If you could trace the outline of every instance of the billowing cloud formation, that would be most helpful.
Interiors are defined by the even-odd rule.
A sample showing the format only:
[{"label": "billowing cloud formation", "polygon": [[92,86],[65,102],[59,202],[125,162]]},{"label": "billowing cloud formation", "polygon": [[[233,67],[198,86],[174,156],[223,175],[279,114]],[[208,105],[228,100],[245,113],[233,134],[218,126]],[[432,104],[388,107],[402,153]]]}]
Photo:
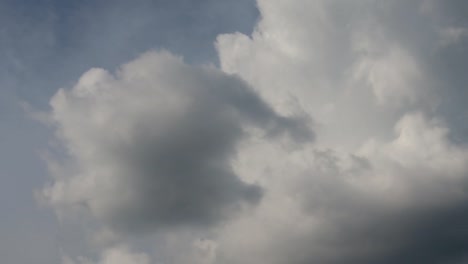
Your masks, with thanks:
[{"label": "billowing cloud formation", "polygon": [[[218,253],[222,263],[458,263],[467,257],[466,224],[468,220],[467,210],[468,150],[464,145],[453,141],[453,134],[463,129],[446,110],[456,108],[466,118],[466,106],[454,99],[459,92],[453,93],[454,87],[448,89],[442,84],[453,83],[453,73],[448,74],[437,67],[452,62],[445,54],[452,53],[453,48],[466,49],[466,40],[462,33],[467,21],[461,18],[445,21],[450,4],[428,1],[365,1],[353,2],[333,1],[259,1],[262,19],[251,37],[240,34],[221,35],[217,42],[223,71],[238,74],[252,85],[280,111],[288,111],[288,95],[294,96],[300,106],[313,116],[317,124],[317,144],[290,155],[273,151],[266,141],[244,151],[245,159],[240,168],[259,172],[258,176],[268,193],[254,215],[236,222],[220,236],[224,250]],[[257,237],[244,246],[239,246],[245,233]],[[265,166],[271,174],[267,178],[260,173]],[[259,158],[262,152],[269,153],[268,158]],[[454,76],[458,80],[465,76]]]},{"label": "billowing cloud formation", "polygon": [[[366,1],[302,0],[284,1],[257,0],[261,17],[251,37],[238,33],[219,36],[216,42],[222,72],[239,76],[268,103],[261,101],[255,94],[242,92],[234,85],[220,93],[183,91],[202,106],[202,116],[224,117],[220,121],[194,124],[191,119],[181,119],[166,107],[164,118],[152,116],[150,120],[162,121],[214,135],[231,135],[226,145],[216,143],[214,154],[188,159],[200,164],[218,164],[236,180],[219,183],[217,179],[197,175],[201,183],[189,182],[189,197],[202,202],[205,194],[197,191],[204,188],[204,180],[218,184],[230,192],[223,192],[230,202],[200,203],[199,208],[213,219],[210,208],[221,210],[229,209],[238,196],[245,201],[258,201],[250,213],[235,217],[227,217],[223,225],[204,232],[173,233],[164,251],[168,263],[275,264],[344,263],[462,263],[468,260],[466,228],[468,221],[468,151],[466,133],[467,108],[464,102],[466,76],[463,72],[467,62],[467,27],[466,5],[461,1]],[[314,121],[315,142],[296,148],[284,148],[270,137],[246,137],[240,142],[243,124],[253,123],[265,128],[268,136],[288,132],[296,139],[307,139],[306,118],[289,119],[282,117],[299,110]],[[119,163],[105,168],[154,168],[150,166],[120,166],[121,161],[146,162],[147,157],[160,157],[160,153],[146,150],[136,155],[130,151],[113,150],[93,157],[100,157],[99,164],[106,164],[109,153],[129,153],[137,159],[118,158]],[[86,121],[71,121],[71,115],[58,119],[63,131],[74,126],[67,122],[87,124],[89,115],[98,118],[100,111],[87,105],[88,101],[74,100],[83,110],[72,112]],[[147,120],[128,115],[141,107],[154,108],[147,96],[140,96],[119,118],[111,118],[118,129],[120,120]],[[152,131],[131,122],[132,135],[139,135],[138,146],[155,142],[142,131]],[[166,83],[168,79],[178,83],[167,87],[188,87],[178,84],[191,75],[179,69],[169,72],[181,78],[158,78],[157,83]],[[145,194],[131,204],[143,212],[159,212],[159,207],[148,206]],[[144,180],[145,185],[129,188],[161,199],[157,191],[148,191],[148,186],[160,186]],[[179,144],[153,148],[166,150],[164,157],[181,157],[184,161],[186,151],[166,152]],[[177,105],[185,105],[183,96],[171,97],[177,90],[160,89],[166,100],[178,100]],[[131,217],[161,222],[159,218],[131,211],[119,216]],[[113,94],[117,97],[120,104],[92,104],[119,109],[128,98],[127,94]],[[105,150],[109,144],[109,133],[98,133],[106,137],[90,141]],[[64,199],[58,182],[49,194],[51,198]],[[61,106],[60,93],[53,101],[55,115],[65,112]],[[107,87],[93,83],[93,87],[103,87],[86,97],[91,101]],[[80,82],[71,93],[90,94]],[[221,113],[231,108],[235,109],[236,122]],[[155,75],[158,71],[142,69],[130,72]],[[68,143],[83,146],[79,137],[66,139]],[[217,72],[220,79],[243,83],[236,79]],[[256,187],[262,189],[262,199],[253,199]],[[116,84],[118,88],[130,79],[122,75]],[[205,142],[227,142],[211,135]],[[202,252],[203,258],[191,259],[193,252]],[[230,158],[235,144],[237,148],[236,159]],[[197,113],[199,108],[190,108],[186,113]],[[190,84],[198,83],[199,78],[191,78]],[[174,135],[173,131],[186,131],[177,129],[161,135]],[[72,185],[79,186],[87,181],[80,180]],[[190,87],[213,87],[209,85],[193,85]],[[181,219],[195,219],[186,214]],[[185,207],[175,204],[171,209]],[[114,208],[106,205],[95,208]],[[113,77],[104,77],[114,83]],[[189,179],[179,178],[185,184]],[[92,109],[88,114],[82,111]]]},{"label": "billowing cloud formation", "polygon": [[237,144],[243,137],[249,127],[264,127],[268,136],[280,136],[286,132],[296,139],[304,140],[312,136],[307,126],[301,120],[279,116],[242,81],[211,68],[198,68],[185,65],[180,59],[164,52],[150,52],[123,66],[115,76],[102,69],[92,69],[85,73],[71,90],[60,90],[51,101],[52,108],[51,119],[56,126],[58,135],[71,157],[71,165],[57,173],[57,179],[51,187],[44,190],[44,194],[51,203],[63,209],[70,207],[86,207],[97,217],[119,230],[136,230],[168,226],[187,225],[204,226],[214,224],[246,205],[258,203],[262,195],[262,189],[255,184],[242,181],[234,172],[230,163],[234,156]]}]

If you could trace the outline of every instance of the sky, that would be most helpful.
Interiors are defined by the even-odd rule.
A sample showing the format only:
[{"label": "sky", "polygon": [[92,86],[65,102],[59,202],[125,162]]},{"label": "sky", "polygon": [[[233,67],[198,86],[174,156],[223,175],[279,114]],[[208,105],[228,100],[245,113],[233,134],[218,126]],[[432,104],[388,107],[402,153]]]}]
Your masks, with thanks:
[{"label": "sky", "polygon": [[468,2],[461,0],[355,0],[240,0],[110,1],[0,0],[0,258],[2,263],[75,264],[270,264],[415,263],[458,264],[468,262],[468,87]]}]

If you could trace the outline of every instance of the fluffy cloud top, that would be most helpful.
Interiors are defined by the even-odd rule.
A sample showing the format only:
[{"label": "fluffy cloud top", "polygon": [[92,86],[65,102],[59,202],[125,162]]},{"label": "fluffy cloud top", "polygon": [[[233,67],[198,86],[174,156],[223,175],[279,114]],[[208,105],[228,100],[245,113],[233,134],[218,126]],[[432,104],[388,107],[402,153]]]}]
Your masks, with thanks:
[{"label": "fluffy cloud top", "polygon": [[[224,264],[283,263],[462,263],[468,259],[466,229],[468,218],[468,150],[464,133],[468,110],[460,96],[465,94],[466,75],[456,67],[448,71],[443,65],[467,66],[458,57],[466,58],[466,31],[468,20],[458,11],[464,7],[462,2],[410,1],[283,1],[257,0],[261,17],[251,37],[238,33],[219,36],[216,42],[222,71],[187,66],[168,54],[147,54],[125,66],[114,76],[102,70],[89,70],[71,91],[60,91],[52,101],[52,116],[58,126],[59,135],[76,163],[72,177],[60,177],[44,192],[53,204],[85,203],[97,217],[112,226],[173,226],[177,223],[204,223],[208,228],[204,231],[172,232],[170,237],[158,237],[155,250],[171,263],[220,263]],[[287,148],[276,138],[286,133],[301,144],[301,148]],[[231,217],[241,206],[255,203],[249,213]],[[315,144],[306,144],[312,138],[307,120],[314,120]],[[288,114],[300,112],[297,118],[285,118]],[[195,251],[206,257],[193,258]],[[209,225],[224,219],[223,225]],[[161,247],[161,240],[168,244],[172,247]],[[265,136],[258,136],[259,129],[265,131]]]}]

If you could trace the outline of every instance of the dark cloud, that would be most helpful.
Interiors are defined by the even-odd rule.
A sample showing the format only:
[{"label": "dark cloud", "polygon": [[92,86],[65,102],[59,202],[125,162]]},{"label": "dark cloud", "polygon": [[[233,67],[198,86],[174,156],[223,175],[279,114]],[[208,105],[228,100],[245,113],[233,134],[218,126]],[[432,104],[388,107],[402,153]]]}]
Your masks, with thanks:
[{"label": "dark cloud", "polygon": [[[309,182],[302,184],[309,190],[298,193],[304,193],[305,210],[324,221],[323,230],[314,235],[321,237],[322,241],[314,239],[312,235],[304,240],[299,240],[302,245],[295,244],[291,245],[293,251],[297,250],[305,252],[310,251],[297,260],[297,263],[309,263],[314,260],[323,263],[458,263],[467,257],[466,224],[468,220],[467,208],[468,197],[462,194],[468,185],[464,178],[452,179],[443,178],[446,176],[416,171],[412,172],[410,168],[401,168],[396,172],[401,179],[399,185],[405,190],[392,193],[384,191],[379,194],[366,192],[342,178],[363,177],[367,174],[374,176],[385,172],[358,163],[354,164],[356,170],[352,172],[340,169],[339,158],[330,153],[318,153],[320,159],[328,164],[324,171],[318,172],[321,176],[310,176]],[[317,244],[333,250],[331,254],[323,254]]]},{"label": "dark cloud", "polygon": [[115,77],[100,69],[93,69],[83,75],[77,85],[70,91],[61,90],[52,100],[52,117],[64,145],[77,165],[77,176],[70,171],[63,172],[73,175],[60,175],[54,185],[44,192],[50,201],[58,206],[77,203],[86,205],[95,215],[119,230],[136,230],[184,225],[199,226],[213,225],[238,211],[245,205],[256,204],[261,199],[263,190],[259,186],[242,181],[233,170],[231,161],[236,152],[236,146],[245,136],[247,127],[257,127],[276,137],[288,134],[294,139],[311,141],[312,135],[306,124],[298,119],[279,116],[241,80],[234,76],[228,76],[214,69],[187,66],[169,53],[146,53],[138,59],[122,67]]}]

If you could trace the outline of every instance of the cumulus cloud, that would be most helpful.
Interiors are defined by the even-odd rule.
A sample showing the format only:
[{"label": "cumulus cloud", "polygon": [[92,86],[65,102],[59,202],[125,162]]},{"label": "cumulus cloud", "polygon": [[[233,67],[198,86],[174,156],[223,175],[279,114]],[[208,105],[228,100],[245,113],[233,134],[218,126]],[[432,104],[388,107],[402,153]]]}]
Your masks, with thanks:
[{"label": "cumulus cloud", "polygon": [[[187,66],[167,54],[146,55],[126,65],[114,76],[102,70],[90,70],[71,91],[60,91],[52,101],[52,116],[58,126],[59,135],[77,163],[77,172],[70,178],[60,177],[45,193],[53,204],[85,203],[97,217],[117,226],[186,223],[211,224],[226,219],[224,223],[200,232],[171,232],[170,238],[160,236],[170,247],[163,248],[169,263],[263,263],[280,264],[331,263],[461,263],[468,258],[466,233],[468,194],[468,152],[465,123],[468,109],[462,99],[465,74],[457,70],[466,64],[457,55],[466,58],[464,32],[468,22],[459,12],[463,6],[462,2],[410,1],[283,1],[257,0],[261,17],[251,37],[240,33],[220,35],[216,42],[222,71]],[[302,144],[300,148],[285,148],[278,139],[285,134]],[[231,217],[244,204],[256,204],[249,213]],[[449,71],[442,66],[453,62],[458,66]],[[310,119],[314,122],[314,135],[308,130]],[[314,144],[306,144],[314,136]]]},{"label": "cumulus cloud", "polygon": [[[346,3],[339,1],[295,1],[283,2],[258,0],[262,17],[252,35],[230,34],[218,36],[217,44],[222,68],[226,72],[238,74],[254,87],[279,111],[289,112],[288,95],[294,96],[298,104],[312,116],[317,124],[317,144],[291,154],[277,151],[265,142],[257,142],[257,146],[244,148],[245,159],[239,163],[240,170],[254,171],[268,192],[254,214],[235,222],[220,235],[219,256],[222,263],[458,263],[467,257],[464,224],[468,219],[465,213],[467,200],[468,151],[464,145],[453,141],[452,133],[460,127],[444,109],[453,108],[465,113],[464,103],[447,105],[447,98],[458,94],[439,84],[450,82],[453,75],[433,70],[441,57],[447,64],[446,49],[439,44],[448,42],[446,33],[461,27],[460,20],[442,23],[440,16],[445,17],[449,4],[443,4],[444,8],[428,1],[365,1]],[[239,245],[246,234],[256,237],[244,246]],[[449,40],[459,46],[463,35]],[[427,11],[430,4],[438,7]]]},{"label": "cumulus cloud", "polygon": [[290,118],[277,115],[247,84],[236,77],[227,75],[213,68],[187,66],[180,59],[166,52],[150,52],[123,66],[114,75],[103,69],[92,69],[85,73],[71,90],[61,90],[52,98],[50,119],[57,129],[57,135],[70,156],[68,165],[59,164],[53,184],[43,191],[45,198],[60,210],[75,207],[87,208],[95,216],[118,230],[143,230],[150,228],[184,225],[203,226],[215,224],[245,206],[258,203],[264,190],[256,184],[243,181],[232,169],[231,160],[235,158],[237,144],[243,139],[250,128],[264,129],[266,137],[280,137],[287,134],[291,139],[306,140],[313,136],[301,118]]}]

